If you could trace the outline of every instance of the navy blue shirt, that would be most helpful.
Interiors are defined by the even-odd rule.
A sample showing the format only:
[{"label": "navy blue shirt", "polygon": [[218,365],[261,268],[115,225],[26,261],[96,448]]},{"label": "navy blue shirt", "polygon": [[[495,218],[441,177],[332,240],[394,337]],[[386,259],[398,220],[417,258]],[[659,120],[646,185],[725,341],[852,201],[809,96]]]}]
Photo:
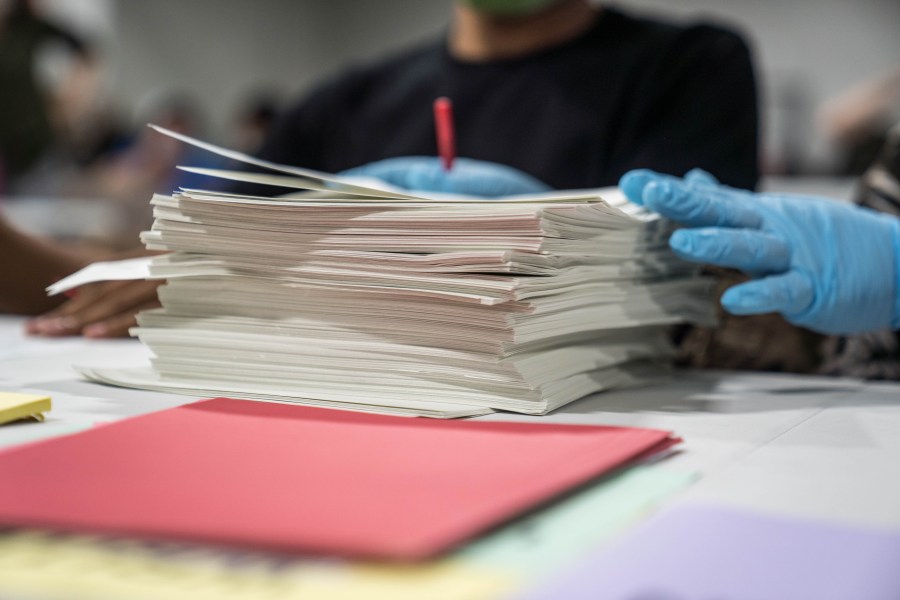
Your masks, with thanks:
[{"label": "navy blue shirt", "polygon": [[728,184],[749,189],[756,186],[758,121],[755,80],[747,46],[736,33],[708,24],[682,26],[636,17],[606,7],[588,31],[565,44],[518,58],[476,63],[457,60],[449,54],[444,39],[403,52],[380,63],[352,69],[325,83],[285,114],[264,145],[260,155],[268,160],[335,172],[389,157],[437,154],[431,102],[441,95],[453,100],[459,155],[509,165],[531,174],[555,188],[581,188],[614,185],[622,174],[633,168],[645,167],[679,175],[696,166],[706,169]]}]

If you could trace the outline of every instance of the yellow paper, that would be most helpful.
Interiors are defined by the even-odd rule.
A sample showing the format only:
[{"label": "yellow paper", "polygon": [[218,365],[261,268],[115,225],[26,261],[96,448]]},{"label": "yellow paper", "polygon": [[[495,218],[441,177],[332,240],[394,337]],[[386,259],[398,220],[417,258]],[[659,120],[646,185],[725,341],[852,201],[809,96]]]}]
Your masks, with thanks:
[{"label": "yellow paper", "polygon": [[43,421],[43,413],[51,410],[51,397],[31,394],[0,392],[0,424],[8,423],[14,421],[30,417]]},{"label": "yellow paper", "polygon": [[449,560],[409,566],[362,564],[335,560],[295,559],[259,554],[209,550],[171,544],[150,544],[99,537],[33,532],[7,532],[0,537],[0,596],[79,600],[210,600],[224,598],[239,600],[297,599],[342,600],[490,600],[505,597],[521,585],[521,576]]}]

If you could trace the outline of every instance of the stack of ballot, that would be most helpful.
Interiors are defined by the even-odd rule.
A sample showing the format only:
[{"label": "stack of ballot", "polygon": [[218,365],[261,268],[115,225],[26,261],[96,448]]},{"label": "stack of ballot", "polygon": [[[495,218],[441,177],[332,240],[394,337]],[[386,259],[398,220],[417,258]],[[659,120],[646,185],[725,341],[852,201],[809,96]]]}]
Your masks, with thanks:
[{"label": "stack of ballot", "polygon": [[642,382],[663,368],[672,351],[664,333],[669,324],[711,321],[708,283],[669,251],[666,241],[673,226],[615,197],[609,203],[595,193],[570,192],[492,199],[415,194],[367,181],[349,179],[261,161],[163,130],[181,140],[280,174],[189,168],[214,177],[280,186],[292,192],[275,198],[188,189],[153,197],[155,225],[141,237],[148,249],[170,252],[150,261],[149,276],[169,280],[159,291],[162,308],[141,313],[133,333],[153,352],[152,370],[81,369],[85,376],[112,384],[201,395],[224,395],[404,414],[449,417],[483,414],[498,409],[539,415],[587,395],[616,386]]}]

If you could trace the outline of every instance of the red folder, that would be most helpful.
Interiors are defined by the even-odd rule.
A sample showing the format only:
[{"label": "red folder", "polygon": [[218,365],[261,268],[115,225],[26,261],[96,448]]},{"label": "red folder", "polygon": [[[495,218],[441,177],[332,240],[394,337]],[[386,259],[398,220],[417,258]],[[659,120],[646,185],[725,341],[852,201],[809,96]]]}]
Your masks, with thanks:
[{"label": "red folder", "polygon": [[0,524],[245,546],[268,550],[407,560],[430,557],[590,479],[678,442],[666,431],[617,427],[437,420],[383,416],[298,406],[225,399],[213,399],[97,427],[90,431],[0,452]]}]

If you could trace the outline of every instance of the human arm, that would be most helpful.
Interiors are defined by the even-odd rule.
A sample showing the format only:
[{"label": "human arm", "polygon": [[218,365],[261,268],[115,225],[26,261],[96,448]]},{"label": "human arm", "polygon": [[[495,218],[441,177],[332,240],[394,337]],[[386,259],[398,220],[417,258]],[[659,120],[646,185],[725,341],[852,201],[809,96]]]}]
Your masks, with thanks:
[{"label": "human arm", "polygon": [[851,87],[825,102],[817,112],[816,119],[828,137],[842,145],[849,146],[875,131],[883,131],[900,116],[900,65],[874,78],[867,79]]},{"label": "human arm", "polygon": [[27,315],[33,315],[51,309],[61,303],[62,299],[48,297],[45,291],[45,287],[71,272],[78,270],[90,262],[88,258],[47,240],[32,236],[18,230],[4,220],[0,219],[0,279],[0,312]]},{"label": "human arm", "polygon": [[756,277],[751,281],[728,289],[722,297],[722,305],[733,314],[780,313],[791,323],[824,333],[841,334],[900,327],[900,219],[829,199],[775,194],[756,194],[719,185],[704,173],[691,173],[684,180],[648,171],[633,171],[625,175],[619,185],[631,200],[686,226],[672,235],[670,245],[678,255],[688,260],[740,269]]}]

